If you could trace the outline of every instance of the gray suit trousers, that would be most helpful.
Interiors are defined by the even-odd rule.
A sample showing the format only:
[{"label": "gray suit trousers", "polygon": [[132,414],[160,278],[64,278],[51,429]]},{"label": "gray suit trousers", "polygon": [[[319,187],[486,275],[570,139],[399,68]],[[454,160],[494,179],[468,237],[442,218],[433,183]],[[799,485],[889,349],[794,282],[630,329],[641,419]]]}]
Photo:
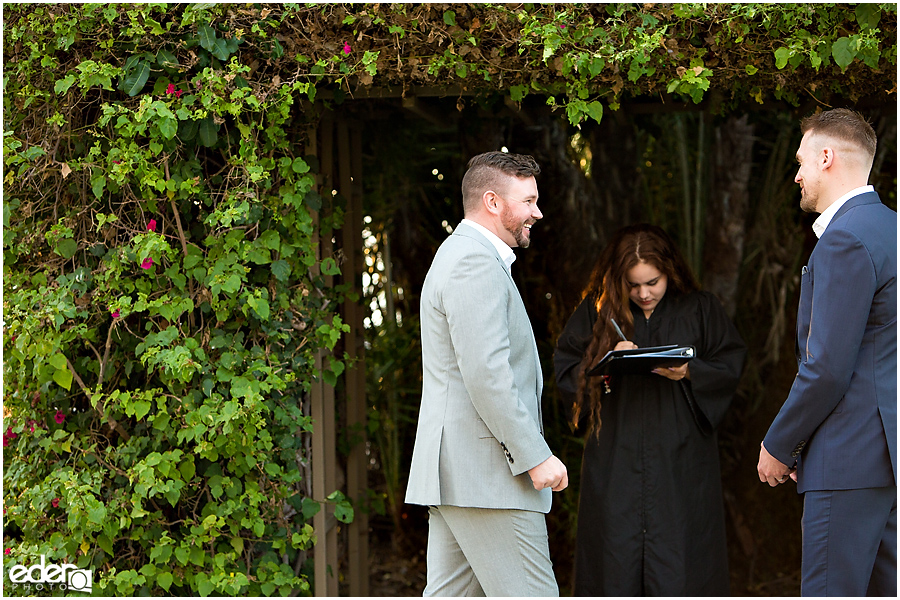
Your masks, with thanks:
[{"label": "gray suit trousers", "polygon": [[509,509],[485,509],[444,505],[429,507],[429,533],[427,554],[428,574],[424,596],[502,596],[525,597],[559,597],[559,592],[549,555],[548,536],[544,514],[532,511]]}]

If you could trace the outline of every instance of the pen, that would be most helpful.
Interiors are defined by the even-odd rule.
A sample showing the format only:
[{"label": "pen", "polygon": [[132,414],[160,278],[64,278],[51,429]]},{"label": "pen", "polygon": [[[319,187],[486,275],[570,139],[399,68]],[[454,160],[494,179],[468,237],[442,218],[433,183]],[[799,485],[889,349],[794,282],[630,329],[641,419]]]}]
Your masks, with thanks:
[{"label": "pen", "polygon": [[620,337],[623,341],[627,341],[627,339],[620,328],[613,317],[610,320],[616,332]]}]

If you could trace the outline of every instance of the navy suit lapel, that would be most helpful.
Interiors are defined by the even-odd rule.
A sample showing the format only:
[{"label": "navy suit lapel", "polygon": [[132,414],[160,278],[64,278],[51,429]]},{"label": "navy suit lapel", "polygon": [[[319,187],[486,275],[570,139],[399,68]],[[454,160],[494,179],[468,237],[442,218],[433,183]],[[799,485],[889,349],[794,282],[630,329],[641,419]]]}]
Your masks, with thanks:
[{"label": "navy suit lapel", "polygon": [[875,192],[866,192],[850,199],[840,208],[832,219],[831,223],[835,222],[850,210],[858,206],[869,204],[876,204],[881,202],[879,195]]}]

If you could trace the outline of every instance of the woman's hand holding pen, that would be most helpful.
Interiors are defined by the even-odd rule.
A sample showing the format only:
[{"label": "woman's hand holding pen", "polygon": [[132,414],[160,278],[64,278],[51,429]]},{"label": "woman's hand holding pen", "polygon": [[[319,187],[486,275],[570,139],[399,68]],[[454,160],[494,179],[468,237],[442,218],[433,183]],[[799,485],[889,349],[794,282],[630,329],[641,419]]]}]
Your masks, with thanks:
[{"label": "woman's hand holding pen", "polygon": [[631,341],[626,340],[618,342],[614,348],[615,351],[622,350],[629,350],[636,349],[639,347]]}]

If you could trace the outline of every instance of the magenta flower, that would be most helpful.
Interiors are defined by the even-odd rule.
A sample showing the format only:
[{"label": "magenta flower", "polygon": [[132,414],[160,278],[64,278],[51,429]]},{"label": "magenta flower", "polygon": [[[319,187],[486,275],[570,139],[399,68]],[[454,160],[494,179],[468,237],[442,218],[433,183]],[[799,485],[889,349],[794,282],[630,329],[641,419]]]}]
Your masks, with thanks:
[{"label": "magenta flower", "polygon": [[111,161],[115,164],[121,164],[121,161],[119,160],[114,159]]},{"label": "magenta flower", "polygon": [[346,41],[343,47],[343,51],[345,55],[349,55],[351,51],[351,47],[348,42],[347,44]]},{"label": "magenta flower", "polygon": [[183,93],[183,89],[179,89],[174,92],[176,98],[180,98]]},{"label": "magenta flower", "polygon": [[62,424],[65,419],[65,414],[58,410],[55,415],[54,418],[57,424]]},{"label": "magenta flower", "polygon": [[149,222],[147,227],[148,231],[155,232],[157,223],[155,219],[151,219]]},{"label": "magenta flower", "polygon": [[149,257],[145,259],[144,259],[140,266],[141,266],[142,269],[150,269],[153,265],[153,259]]},{"label": "magenta flower", "polygon": [[4,551],[4,553],[5,555],[9,555],[11,552],[11,548],[6,548]]},{"label": "magenta flower", "polygon": [[167,95],[176,93],[175,92],[175,88],[174,84],[169,83],[167,87],[166,92]]},{"label": "magenta flower", "polygon": [[59,505],[59,498],[54,498],[51,502],[52,506],[56,509]]},{"label": "magenta flower", "polygon": [[119,310],[117,309],[111,312],[111,316],[114,318],[119,318],[120,314]]}]

